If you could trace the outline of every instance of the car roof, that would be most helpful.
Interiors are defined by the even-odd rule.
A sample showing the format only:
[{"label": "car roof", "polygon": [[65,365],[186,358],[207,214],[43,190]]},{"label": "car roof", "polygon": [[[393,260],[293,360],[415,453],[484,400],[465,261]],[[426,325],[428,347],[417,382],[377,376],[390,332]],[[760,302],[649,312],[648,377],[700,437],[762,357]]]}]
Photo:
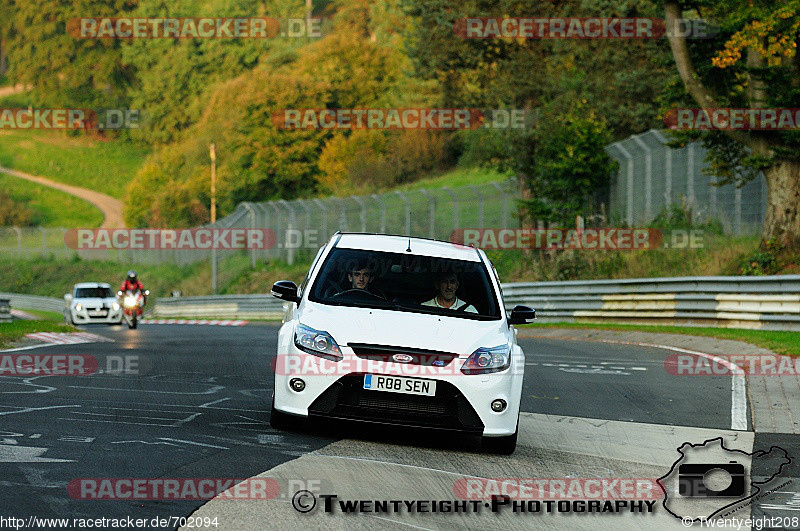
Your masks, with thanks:
[{"label": "car roof", "polygon": [[105,288],[110,288],[110,284],[106,283],[89,282],[85,282],[83,283],[78,283],[74,285],[74,288],[96,288],[100,287]]},{"label": "car roof", "polygon": [[395,235],[360,233],[340,233],[334,236],[335,247],[340,248],[398,253],[407,253],[410,247],[410,254],[477,262],[481,262],[481,257],[475,248],[449,242],[423,238]]}]

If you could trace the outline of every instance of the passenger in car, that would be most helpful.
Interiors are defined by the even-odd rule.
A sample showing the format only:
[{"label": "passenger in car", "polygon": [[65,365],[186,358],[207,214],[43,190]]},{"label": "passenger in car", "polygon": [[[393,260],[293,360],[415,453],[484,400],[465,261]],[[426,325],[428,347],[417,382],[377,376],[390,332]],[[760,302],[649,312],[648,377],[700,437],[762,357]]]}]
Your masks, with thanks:
[{"label": "passenger in car", "polygon": [[478,313],[475,307],[457,298],[456,293],[460,284],[460,280],[456,273],[439,275],[434,282],[437,294],[434,298],[421,304],[425,306],[430,306],[472,313]]}]

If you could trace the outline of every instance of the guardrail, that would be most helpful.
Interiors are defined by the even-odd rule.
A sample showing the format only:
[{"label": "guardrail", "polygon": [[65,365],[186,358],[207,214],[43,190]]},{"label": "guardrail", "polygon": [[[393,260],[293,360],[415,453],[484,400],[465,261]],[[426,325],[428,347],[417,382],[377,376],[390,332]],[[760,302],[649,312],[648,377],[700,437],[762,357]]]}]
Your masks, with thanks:
[{"label": "guardrail", "polygon": [[783,330],[800,330],[800,275],[778,275],[759,277],[724,276],[551,282],[515,283],[503,285],[504,297],[507,306],[522,304],[534,307],[541,321],[607,322],[690,325]]},{"label": "guardrail", "polygon": [[65,306],[65,301],[60,298],[49,297],[0,292],[0,299],[8,299],[12,309],[28,309],[63,313]]},{"label": "guardrail", "polygon": [[181,317],[204,318],[239,319],[251,320],[256,319],[281,319],[284,314],[284,302],[269,295],[222,295],[218,296],[201,296],[162,298],[157,300],[149,316],[153,318],[168,318]]},{"label": "guardrail", "polygon": [[11,322],[12,318],[10,311],[10,300],[7,298],[0,298],[0,323],[5,322]]},{"label": "guardrail", "polygon": [[[535,308],[540,321],[594,322],[694,325],[757,329],[800,330],[800,274],[757,277],[692,277],[579,281],[508,283],[502,285],[506,310],[520,303]],[[266,294],[160,298],[150,305],[149,317],[156,318],[188,317],[230,319],[281,319],[284,314],[284,302]],[[62,312],[64,305],[63,299],[0,293],[0,298],[10,298],[12,308],[27,308]]]}]

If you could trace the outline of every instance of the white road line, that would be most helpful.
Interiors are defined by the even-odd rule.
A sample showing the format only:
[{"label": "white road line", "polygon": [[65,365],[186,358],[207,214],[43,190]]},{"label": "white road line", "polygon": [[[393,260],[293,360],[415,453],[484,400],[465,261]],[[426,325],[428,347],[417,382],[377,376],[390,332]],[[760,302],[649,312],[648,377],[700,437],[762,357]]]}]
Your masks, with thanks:
[{"label": "white road line", "polygon": [[171,438],[160,437],[159,439],[162,440],[176,442],[193,445],[205,447],[221,449],[227,450],[230,448],[216,445],[212,445],[204,443],[200,443],[192,441],[183,440]]},{"label": "white road line", "polygon": [[93,419],[71,418],[67,418],[59,417],[58,420],[63,420],[73,422],[86,422],[109,423],[117,424],[136,425],[146,426],[161,427],[174,427],[174,424],[161,424],[138,422],[117,421],[107,420]]},{"label": "white road line", "polygon": [[747,409],[745,370],[736,364],[717,356],[701,352],[664,345],[641,343],[640,345],[650,346],[700,356],[727,367],[730,371],[732,376],[731,389],[731,430],[747,431]]},{"label": "white road line", "polygon": [[188,417],[184,419],[181,419],[174,423],[172,427],[178,427],[182,425],[192,421],[195,418],[201,415],[201,413],[195,413],[193,414],[192,414]]},{"label": "white road line", "polygon": [[[611,344],[631,345],[643,347],[650,347],[701,356],[709,360],[727,367],[730,371],[732,376],[731,389],[731,430],[747,431],[747,405],[745,372],[743,368],[729,361],[710,354],[666,345],[626,341],[620,341],[601,339],[575,339],[563,338],[552,338],[558,340],[567,340],[597,342]],[[603,365],[607,365],[611,362],[599,362]]]},{"label": "white road line", "polygon": [[14,411],[0,412],[0,416],[15,414],[23,413],[27,413],[36,411],[53,409],[66,408],[70,408],[81,407],[81,405],[56,405],[58,406],[35,407],[23,408],[25,409]]},{"label": "white road line", "polygon": [[229,397],[227,398],[223,398],[210,402],[208,402],[197,407],[199,407],[204,408],[210,405],[218,403],[232,399]]},{"label": "white road line", "polygon": [[[93,413],[87,412],[75,412],[72,414],[81,415],[93,416],[114,417],[120,417],[120,415],[114,414]],[[138,419],[157,420],[173,421],[176,419],[170,418],[156,417],[152,417],[132,415],[128,415],[126,416]]]},{"label": "white road line", "polygon": [[207,395],[216,393],[216,392],[225,388],[224,386],[216,386],[204,392],[191,392],[169,391],[146,390],[142,389],[133,389],[110,388],[86,386],[67,386],[71,388],[100,390],[111,391],[136,392],[140,392],[162,394],[196,395]]}]

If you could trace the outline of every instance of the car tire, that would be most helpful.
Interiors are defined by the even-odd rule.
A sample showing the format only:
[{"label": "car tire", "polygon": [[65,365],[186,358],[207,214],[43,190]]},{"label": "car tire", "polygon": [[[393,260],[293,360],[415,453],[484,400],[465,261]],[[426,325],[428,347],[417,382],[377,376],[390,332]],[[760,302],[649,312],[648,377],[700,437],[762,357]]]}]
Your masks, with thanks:
[{"label": "car tire", "polygon": [[299,419],[292,415],[280,411],[275,408],[274,401],[274,397],[273,397],[270,416],[270,425],[273,429],[282,431],[291,430],[298,427],[299,423]]},{"label": "car tire", "polygon": [[482,449],[489,453],[501,455],[509,455],[513,454],[516,448],[519,429],[519,420],[517,420],[517,426],[514,433],[512,435],[497,437],[482,437]]}]

